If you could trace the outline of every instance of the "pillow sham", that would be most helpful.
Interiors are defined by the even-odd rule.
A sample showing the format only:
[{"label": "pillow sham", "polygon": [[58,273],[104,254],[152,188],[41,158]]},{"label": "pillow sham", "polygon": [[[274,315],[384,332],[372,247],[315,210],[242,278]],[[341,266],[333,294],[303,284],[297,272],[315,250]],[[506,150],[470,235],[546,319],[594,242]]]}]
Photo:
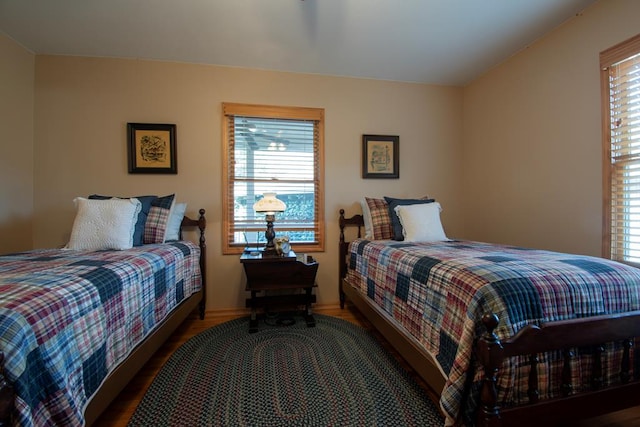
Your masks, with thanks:
[{"label": "pillow sham", "polygon": [[[140,246],[144,244],[144,229],[147,217],[151,207],[151,202],[158,196],[152,195],[147,195],[145,196],[140,196],[132,197],[138,199],[141,203],[141,208],[136,221],[133,239],[133,246]],[[103,200],[115,198],[124,199],[131,199],[127,197],[108,196],[93,194],[87,198],[92,199]]]},{"label": "pillow sham", "polygon": [[180,239],[180,230],[181,224],[187,208],[187,203],[175,203],[174,207],[171,212],[168,222],[167,227],[166,241],[175,241]]},{"label": "pillow sham", "polygon": [[373,239],[372,226],[371,211],[370,213],[369,207],[367,203],[366,198],[363,198],[360,202],[365,230],[364,239],[371,240]]},{"label": "pillow sham", "polygon": [[407,205],[420,204],[431,203],[435,202],[435,199],[426,198],[416,199],[406,199],[394,198],[385,196],[384,198],[387,203],[390,217],[391,225],[393,232],[393,240],[401,241],[404,240],[403,229],[397,214],[394,207],[401,205]]},{"label": "pillow sham", "polygon": [[94,200],[78,197],[73,200],[76,206],[76,213],[69,242],[65,248],[75,250],[121,250],[133,248],[133,238],[136,222],[142,203],[136,199],[118,199]]},{"label": "pillow sham", "polygon": [[394,207],[399,218],[403,228],[404,240],[408,242],[428,242],[445,241],[449,240],[444,231],[440,219],[441,205],[437,202],[423,204],[401,205]]},{"label": "pillow sham", "polygon": [[151,203],[151,207],[145,223],[143,240],[144,244],[163,243],[166,241],[167,229],[171,212],[174,206],[175,198],[175,194],[162,197],[156,197]]},{"label": "pillow sham", "polygon": [[[390,240],[393,236],[393,231],[389,214],[387,202],[383,199],[365,197],[365,201],[368,206],[371,224],[370,238],[373,240]],[[366,218],[365,221],[365,235],[366,231]]]}]

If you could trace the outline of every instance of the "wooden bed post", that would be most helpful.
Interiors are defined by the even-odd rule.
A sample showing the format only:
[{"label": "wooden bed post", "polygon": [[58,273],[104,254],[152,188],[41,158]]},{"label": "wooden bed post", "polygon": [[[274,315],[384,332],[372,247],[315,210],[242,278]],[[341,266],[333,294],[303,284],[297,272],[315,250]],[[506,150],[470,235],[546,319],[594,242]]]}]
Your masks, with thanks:
[{"label": "wooden bed post", "polygon": [[504,359],[504,350],[500,340],[494,331],[499,322],[498,316],[494,314],[487,314],[483,316],[482,321],[487,331],[478,341],[477,348],[477,352],[479,360],[483,367],[484,373],[480,393],[480,407],[477,413],[477,425],[481,427],[498,427],[502,425],[500,418],[499,407],[497,401],[497,389],[496,384],[498,371]]},{"label": "wooden bed post", "polygon": [[202,298],[199,305],[199,318],[204,320],[206,303],[206,245],[205,230],[206,226],[205,209],[201,208],[199,211],[199,218],[196,220],[190,218],[186,216],[182,220],[180,232],[180,239],[182,239],[182,227],[199,227],[199,241],[200,255],[199,262],[201,274]]},{"label": "wooden bed post", "polygon": [[0,426],[12,426],[11,419],[14,403],[14,393],[12,388],[6,380],[4,369],[4,356],[3,352],[0,352]]},{"label": "wooden bed post", "polygon": [[200,231],[199,246],[201,251],[200,256],[200,266],[202,279],[201,280],[202,288],[203,292],[202,299],[199,306],[199,315],[201,320],[205,318],[206,296],[206,241],[204,232],[206,227],[205,209],[201,208],[199,211],[198,227]]},{"label": "wooden bed post", "polygon": [[339,226],[340,230],[339,247],[339,289],[340,307],[344,309],[345,299],[345,295],[342,286],[342,281],[346,276],[348,266],[347,255],[349,243],[345,239],[344,230],[346,226],[358,226],[357,237],[361,239],[361,229],[364,223],[363,215],[355,215],[349,218],[345,218],[344,213],[345,213],[344,209],[340,209]]},{"label": "wooden bed post", "polygon": [[341,309],[343,309],[345,304],[345,295],[342,288],[342,281],[346,274],[345,263],[346,262],[345,257],[346,256],[344,248],[345,243],[344,228],[345,227],[344,220],[345,220],[344,213],[345,213],[344,209],[340,209],[339,214],[340,214],[339,221],[340,234],[339,241],[339,300]]}]

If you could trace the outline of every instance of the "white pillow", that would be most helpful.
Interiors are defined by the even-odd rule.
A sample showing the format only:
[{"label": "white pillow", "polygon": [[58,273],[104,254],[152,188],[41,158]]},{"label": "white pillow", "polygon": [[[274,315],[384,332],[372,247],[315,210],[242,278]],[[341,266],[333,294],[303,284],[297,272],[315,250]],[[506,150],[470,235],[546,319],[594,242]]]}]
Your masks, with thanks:
[{"label": "white pillow", "polygon": [[171,211],[167,226],[166,236],[165,241],[172,241],[179,240],[180,234],[180,227],[187,208],[187,203],[175,203]]},{"label": "white pillow", "polygon": [[141,209],[141,202],[137,199],[117,199],[97,200],[78,197],[73,200],[77,210],[69,242],[65,248],[76,250],[100,250],[111,249],[120,250],[132,248],[134,232],[138,214]]},{"label": "white pillow", "polygon": [[441,205],[437,202],[432,203],[409,205],[398,205],[395,209],[403,228],[404,240],[410,242],[428,242],[445,241],[449,240],[446,236],[440,220]]}]

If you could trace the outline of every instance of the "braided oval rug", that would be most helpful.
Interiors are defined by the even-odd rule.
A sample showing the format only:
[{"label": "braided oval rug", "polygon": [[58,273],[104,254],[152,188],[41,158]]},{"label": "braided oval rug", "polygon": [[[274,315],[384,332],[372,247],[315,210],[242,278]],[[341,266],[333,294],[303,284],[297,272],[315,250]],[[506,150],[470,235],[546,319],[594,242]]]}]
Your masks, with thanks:
[{"label": "braided oval rug", "polygon": [[309,328],[301,318],[288,326],[260,323],[258,332],[249,334],[248,318],[236,319],[214,327],[188,340],[170,358],[154,380],[130,420],[129,426],[442,426],[445,422],[438,409],[425,392],[367,330],[339,318],[315,314],[316,326]]}]

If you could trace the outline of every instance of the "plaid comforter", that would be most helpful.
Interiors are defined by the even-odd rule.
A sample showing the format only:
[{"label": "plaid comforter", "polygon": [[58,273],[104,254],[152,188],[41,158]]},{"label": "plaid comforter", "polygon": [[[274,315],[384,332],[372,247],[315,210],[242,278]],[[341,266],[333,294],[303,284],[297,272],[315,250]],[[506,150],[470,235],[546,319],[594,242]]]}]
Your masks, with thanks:
[{"label": "plaid comforter", "polygon": [[[404,326],[434,357],[447,380],[441,395],[440,403],[449,423],[472,424],[471,417],[477,405],[479,385],[482,373],[472,355],[475,337],[484,332],[480,319],[485,313],[492,312],[499,316],[500,323],[495,333],[502,339],[508,338],[525,325],[543,320],[560,320],[640,309],[640,269],[599,258],[467,241],[424,243],[355,240],[350,246],[350,263],[346,279]],[[524,359],[507,362],[498,383],[499,398],[503,405],[526,403],[526,386],[528,370]],[[541,358],[540,399],[556,396],[559,389],[548,380],[560,372],[562,360],[560,354],[548,354]],[[574,372],[579,372],[581,364],[589,364],[591,359],[589,349],[579,349]],[[619,356],[611,344],[607,349],[605,361],[613,366]],[[618,381],[616,371],[610,369],[605,383]],[[574,390],[580,390],[587,386],[578,378],[574,378]],[[636,365],[640,356],[636,351]]]},{"label": "plaid comforter", "polygon": [[61,249],[40,250],[0,256],[0,350],[5,353],[7,376],[17,395],[18,424],[27,426],[66,425],[84,425],[83,412],[90,398],[113,369],[183,300],[200,289],[199,247],[190,242],[180,242],[140,246],[130,250],[86,252]]}]

